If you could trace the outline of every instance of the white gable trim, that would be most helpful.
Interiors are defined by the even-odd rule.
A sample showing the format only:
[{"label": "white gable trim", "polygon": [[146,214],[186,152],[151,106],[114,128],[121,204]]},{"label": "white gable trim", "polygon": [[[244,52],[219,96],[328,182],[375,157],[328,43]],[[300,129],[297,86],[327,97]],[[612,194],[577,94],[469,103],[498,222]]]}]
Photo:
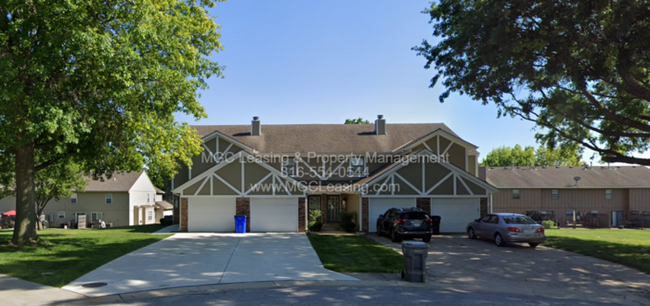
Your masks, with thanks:
[{"label": "white gable trim", "polygon": [[[441,129],[438,129],[433,132],[412,144],[406,144],[393,150],[392,153],[408,151],[421,144],[424,144],[429,151],[433,151],[431,149],[425,142],[437,136],[442,136],[449,139],[452,143],[457,143],[464,147],[468,150],[472,151],[476,151],[477,146],[464,140],[445,131]],[[440,155],[445,153],[440,152],[440,144],[438,138],[437,143],[437,150],[436,154]],[[446,152],[447,150],[443,151]]]}]

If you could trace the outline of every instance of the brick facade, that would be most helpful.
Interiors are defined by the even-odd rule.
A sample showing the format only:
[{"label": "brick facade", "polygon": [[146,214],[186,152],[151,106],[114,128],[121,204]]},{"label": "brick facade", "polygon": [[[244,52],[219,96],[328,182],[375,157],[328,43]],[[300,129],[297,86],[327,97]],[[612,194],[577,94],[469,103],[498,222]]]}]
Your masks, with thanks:
[{"label": "brick facade", "polygon": [[362,198],[362,232],[368,233],[369,231],[369,199],[367,198]]},{"label": "brick facade", "polygon": [[188,230],[188,198],[181,198],[180,201],[180,225],[179,230],[182,232],[187,232]]},{"label": "brick facade", "polygon": [[307,198],[301,197],[302,198],[298,198],[298,232],[306,232],[307,226],[307,222],[308,218],[307,213]]},{"label": "brick facade", "polygon": [[236,214],[239,215],[244,215],[247,217],[246,220],[246,233],[250,232],[250,218],[251,220],[250,211],[250,198],[236,198]]},{"label": "brick facade", "polygon": [[429,215],[431,215],[431,199],[429,198],[417,198],[416,200],[416,204],[417,208],[421,209],[427,213]]}]

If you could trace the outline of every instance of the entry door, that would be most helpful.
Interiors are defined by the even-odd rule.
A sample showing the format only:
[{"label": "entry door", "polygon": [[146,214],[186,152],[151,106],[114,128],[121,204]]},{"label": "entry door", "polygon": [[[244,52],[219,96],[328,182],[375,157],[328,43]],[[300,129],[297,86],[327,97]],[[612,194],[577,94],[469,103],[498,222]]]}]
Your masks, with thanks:
[{"label": "entry door", "polygon": [[328,211],[327,212],[327,221],[330,222],[339,222],[340,220],[340,196],[327,196]]},{"label": "entry door", "polygon": [[612,227],[617,227],[623,224],[623,211],[612,211]]}]

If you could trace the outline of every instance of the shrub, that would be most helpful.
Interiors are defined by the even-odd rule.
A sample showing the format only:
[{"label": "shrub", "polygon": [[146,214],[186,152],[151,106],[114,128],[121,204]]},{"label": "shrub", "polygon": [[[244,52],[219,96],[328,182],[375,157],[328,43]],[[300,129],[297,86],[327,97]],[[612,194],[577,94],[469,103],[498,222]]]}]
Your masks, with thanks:
[{"label": "shrub", "polygon": [[357,216],[355,212],[342,212],[340,218],[341,220],[340,225],[341,229],[347,232],[352,232],[355,230],[356,226],[355,222]]},{"label": "shrub", "polygon": [[160,220],[160,224],[164,226],[168,226],[173,224],[173,220],[168,218],[161,218]]},{"label": "shrub", "polygon": [[312,221],[308,223],[308,229],[311,233],[312,232],[320,231],[322,227],[322,223],[319,221]]},{"label": "shrub", "polygon": [[316,221],[321,221],[321,218],[322,214],[321,210],[311,210],[309,213],[309,220],[313,222]]},{"label": "shrub", "polygon": [[542,221],[542,226],[546,229],[548,229],[555,228],[555,224],[554,221],[550,220],[544,220],[546,221]]}]

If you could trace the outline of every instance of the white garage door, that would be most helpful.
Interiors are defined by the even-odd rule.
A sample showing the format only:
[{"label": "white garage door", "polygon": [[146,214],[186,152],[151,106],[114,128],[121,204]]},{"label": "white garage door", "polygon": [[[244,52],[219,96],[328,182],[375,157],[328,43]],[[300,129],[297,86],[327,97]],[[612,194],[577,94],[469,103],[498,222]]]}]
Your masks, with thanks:
[{"label": "white garage door", "polygon": [[298,232],[298,198],[251,198],[251,220],[250,222],[251,232]]},{"label": "white garage door", "polygon": [[205,231],[210,232],[235,232],[234,217],[236,210],[235,198],[188,198],[188,231],[193,232],[201,232]]},{"label": "white garage door", "polygon": [[416,203],[415,198],[371,198],[369,201],[369,232],[376,232],[376,225],[377,219],[380,214],[384,214],[387,210],[393,207],[401,208],[405,208],[416,207]]},{"label": "white garage door", "polygon": [[431,198],[431,204],[432,215],[436,215],[441,216],[440,232],[446,233],[465,232],[465,229],[468,223],[479,217],[480,200],[476,198],[472,199],[447,199]]}]

